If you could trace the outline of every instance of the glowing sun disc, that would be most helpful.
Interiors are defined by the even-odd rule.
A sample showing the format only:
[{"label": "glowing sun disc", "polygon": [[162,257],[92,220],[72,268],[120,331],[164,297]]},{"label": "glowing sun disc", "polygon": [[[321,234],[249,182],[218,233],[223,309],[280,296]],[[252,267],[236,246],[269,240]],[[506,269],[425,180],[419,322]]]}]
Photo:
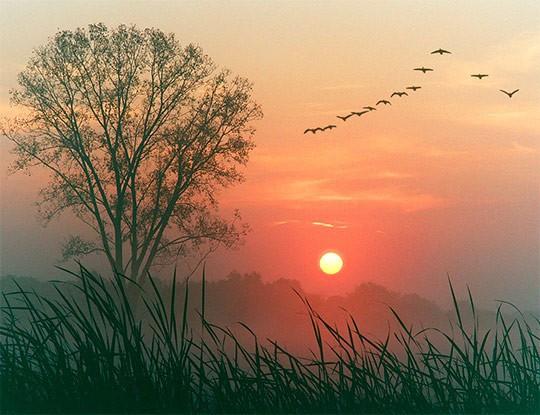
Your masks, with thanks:
[{"label": "glowing sun disc", "polygon": [[333,252],[328,252],[321,256],[319,263],[321,270],[328,275],[332,275],[338,273],[342,269],[343,265],[343,261],[341,257],[337,253]]}]

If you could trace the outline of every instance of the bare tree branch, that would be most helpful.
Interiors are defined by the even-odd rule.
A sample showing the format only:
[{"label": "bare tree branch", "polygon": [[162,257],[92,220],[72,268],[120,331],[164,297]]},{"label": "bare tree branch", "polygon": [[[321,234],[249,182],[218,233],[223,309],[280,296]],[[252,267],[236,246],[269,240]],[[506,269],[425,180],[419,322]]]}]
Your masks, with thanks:
[{"label": "bare tree branch", "polygon": [[216,191],[242,181],[241,169],[254,146],[252,122],[262,117],[260,107],[253,101],[251,84],[246,80],[218,70],[209,57],[197,46],[182,47],[175,38],[156,29],[140,29],[125,26],[109,29],[102,24],[94,24],[85,29],[58,32],[47,44],[37,49],[19,76],[19,87],[11,92],[12,102],[25,108],[29,116],[12,120],[2,126],[2,134],[12,142],[17,159],[11,168],[15,171],[44,166],[51,174],[51,181],[41,192],[40,210],[46,221],[69,209],[96,234],[96,241],[84,241],[78,237],[70,238],[63,249],[66,257],[103,251],[113,269],[129,273],[132,278],[142,279],[156,261],[163,264],[209,242],[207,253],[220,245],[233,246],[246,231],[236,216],[229,222],[219,218]]}]

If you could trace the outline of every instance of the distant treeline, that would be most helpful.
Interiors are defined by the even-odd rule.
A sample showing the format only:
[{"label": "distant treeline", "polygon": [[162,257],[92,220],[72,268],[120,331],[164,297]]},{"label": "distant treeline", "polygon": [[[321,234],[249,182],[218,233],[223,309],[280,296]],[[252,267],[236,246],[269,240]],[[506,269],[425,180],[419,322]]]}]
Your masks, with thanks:
[{"label": "distant treeline", "polygon": [[[258,334],[260,338],[274,340],[294,351],[301,353],[312,346],[314,340],[306,307],[299,297],[306,297],[314,309],[327,320],[342,328],[349,315],[355,319],[363,333],[382,339],[399,325],[391,310],[398,310],[400,318],[415,329],[435,327],[448,329],[455,320],[454,311],[444,310],[435,303],[415,294],[402,294],[374,283],[363,283],[346,295],[325,297],[304,292],[299,282],[292,279],[281,279],[271,282],[264,282],[258,273],[243,274],[232,273],[223,279],[206,282],[205,297],[205,314],[208,321],[221,327],[227,327],[246,339],[250,336],[239,323],[242,322]],[[67,279],[56,282],[45,281],[30,277],[10,276],[0,278],[0,288],[5,294],[17,290],[17,284],[26,291],[32,291],[49,298],[58,297],[58,289],[67,296],[82,297],[80,291],[74,289]],[[200,319],[202,285],[200,280],[189,280],[189,296],[188,318],[191,327],[198,328]],[[495,311],[476,310],[476,315],[482,326],[487,328],[494,321]],[[170,292],[171,282],[156,280],[162,293]],[[185,281],[179,281],[176,288],[179,294],[185,291]],[[470,315],[465,313],[463,317],[466,324],[473,324]],[[182,307],[177,307],[177,312],[181,318]],[[168,296],[164,294],[164,301],[168,302]],[[144,307],[138,307],[144,314]],[[152,287],[144,287],[148,292]]]}]

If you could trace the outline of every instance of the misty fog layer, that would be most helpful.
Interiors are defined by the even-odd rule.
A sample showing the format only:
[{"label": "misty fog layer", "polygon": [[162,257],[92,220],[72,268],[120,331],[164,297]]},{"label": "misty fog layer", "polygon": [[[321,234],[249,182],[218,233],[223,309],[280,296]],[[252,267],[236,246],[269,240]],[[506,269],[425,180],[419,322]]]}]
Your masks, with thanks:
[{"label": "misty fog layer", "polygon": [[[362,334],[370,338],[382,339],[399,329],[400,324],[392,310],[396,312],[404,323],[415,331],[427,328],[450,329],[456,318],[454,310],[445,310],[433,302],[415,294],[402,294],[373,283],[362,284],[346,295],[325,297],[304,292],[298,280],[282,279],[272,282],[263,282],[261,276],[255,273],[247,274],[231,273],[226,278],[205,283],[205,319],[209,322],[223,328],[232,330],[238,338],[246,342],[252,341],[252,337],[245,327],[249,327],[263,341],[276,341],[291,351],[303,353],[314,347],[315,340],[305,300],[325,320],[342,331],[346,332],[346,323],[353,318]],[[0,281],[0,287],[3,293],[18,291],[17,284],[27,291],[32,291],[49,298],[58,297],[54,282],[47,282],[28,277],[5,276]],[[189,281],[188,286],[189,327],[195,332],[199,331],[202,308],[202,283],[198,281]],[[495,310],[476,310],[480,328],[487,330],[495,321]],[[176,285],[177,310],[181,314],[187,282],[183,281]],[[469,300],[458,300],[464,320],[469,327],[472,323]],[[167,303],[172,288],[170,283],[157,280],[159,289]],[[66,283],[57,286],[67,295],[80,296],[79,292]],[[149,283],[143,288],[148,296],[152,296],[152,289]],[[466,298],[467,293],[457,293],[458,298]],[[507,313],[515,315],[515,310],[507,308]],[[142,320],[148,319],[144,311],[140,315]],[[67,281],[64,275],[59,281]],[[447,295],[451,297],[450,288]]]}]

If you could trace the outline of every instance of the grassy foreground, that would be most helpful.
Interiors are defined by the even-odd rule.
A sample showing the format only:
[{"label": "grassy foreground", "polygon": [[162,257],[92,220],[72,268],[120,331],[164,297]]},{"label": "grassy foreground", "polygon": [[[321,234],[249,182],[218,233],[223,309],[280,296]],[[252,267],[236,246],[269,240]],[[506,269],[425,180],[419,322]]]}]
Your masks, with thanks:
[{"label": "grassy foreground", "polygon": [[[60,413],[173,413],[177,412],[304,413],[538,413],[540,409],[540,321],[533,317],[533,323],[518,312],[518,318],[506,321],[500,306],[491,330],[479,329],[473,300],[469,295],[473,325],[466,324],[451,286],[457,323],[451,333],[435,329],[413,332],[393,310],[401,329],[381,341],[365,337],[351,316],[341,332],[316,313],[304,298],[316,345],[310,357],[295,356],[271,340],[262,341],[247,327],[254,340],[249,344],[241,343],[231,330],[213,325],[204,318],[204,283],[200,327],[188,327],[187,316],[190,295],[188,283],[183,293],[176,293],[176,280],[165,297],[152,279],[148,280],[150,287],[141,298],[142,289],[118,274],[111,282],[92,274],[82,267],[68,291],[62,283],[54,283],[59,297],[47,298],[20,288],[14,292],[4,292],[0,330],[0,409],[5,413],[35,412]],[[136,313],[131,304],[134,290],[140,299]]]}]

